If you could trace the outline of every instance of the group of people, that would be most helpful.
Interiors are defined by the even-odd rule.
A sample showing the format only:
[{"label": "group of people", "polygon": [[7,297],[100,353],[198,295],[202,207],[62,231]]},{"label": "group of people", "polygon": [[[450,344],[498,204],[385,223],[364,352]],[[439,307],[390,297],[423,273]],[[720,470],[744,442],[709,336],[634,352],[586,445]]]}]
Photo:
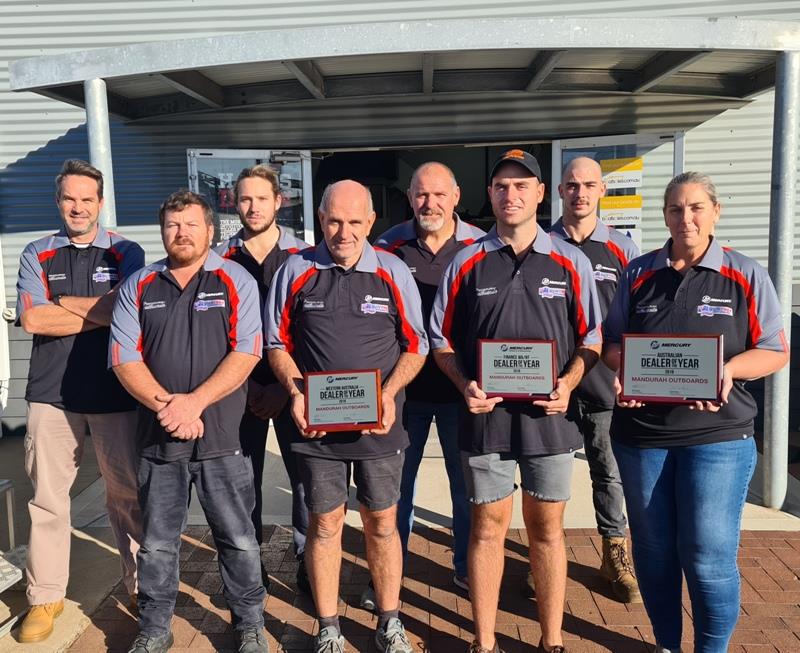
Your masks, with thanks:
[{"label": "group of people", "polygon": [[[56,199],[64,224],[58,232],[27,245],[20,260],[17,319],[34,337],[26,399],[29,405],[24,463],[33,483],[27,593],[31,608],[19,631],[20,642],[46,640],[63,608],[69,569],[69,495],[88,432],[93,438],[131,607],[138,610],[139,630],[129,653],[165,653],[173,643],[170,624],[178,592],[180,539],[193,486],[214,538],[239,653],[267,653],[263,613],[269,578],[261,562],[261,489],[268,425],[272,421],[292,490],[292,523],[298,590],[312,594],[319,623],[315,653],[345,652],[338,616],[341,539],[351,479],[356,487],[371,579],[360,602],[377,613],[374,646],[384,653],[412,652],[401,621],[399,595],[413,522],[416,481],[433,419],[442,448],[453,509],[453,584],[470,595],[475,635],[469,653],[500,653],[494,627],[518,472],[532,569],[522,591],[536,596],[542,635],[537,651],[566,653],[562,635],[567,563],[563,524],[576,450],[585,448],[602,551],[601,573],[620,602],[644,601],[660,653],[680,651],[682,575],[686,577],[694,615],[695,652],[725,652],[739,612],[739,580],[736,558],[741,514],[756,455],[753,435],[756,406],[743,383],[779,370],[790,358],[774,289],[762,266],[719,243],[714,234],[721,207],[710,178],[692,171],[673,178],[664,194],[664,219],[670,237],[660,250],[640,256],[632,240],[599,221],[597,204],[606,191],[598,162],[583,156],[568,162],[558,186],[564,214],[548,233],[536,221],[545,190],[538,161],[524,150],[504,151],[491,169],[487,190],[496,222],[488,234],[458,219],[459,187],[453,172],[441,163],[426,162],[413,173],[407,195],[415,217],[368,241],[375,218],[370,191],[356,180],[337,181],[326,188],[318,206],[322,241],[312,248],[275,221],[281,200],[278,176],[264,164],[243,169],[232,190],[243,228],[233,238],[213,249],[213,211],[202,195],[178,190],[160,206],[159,220],[166,258],[145,267],[142,248],[97,224],[103,201],[103,174],[83,161],[67,160],[56,180]],[[721,398],[687,405],[651,404],[619,399],[620,344],[624,333],[724,334]],[[553,391],[542,399],[512,402],[486,393],[479,383],[478,340],[553,340],[557,371]],[[304,373],[380,369],[380,421],[369,428],[326,432],[307,421]],[[630,522],[634,561],[627,555],[625,505]]]}]

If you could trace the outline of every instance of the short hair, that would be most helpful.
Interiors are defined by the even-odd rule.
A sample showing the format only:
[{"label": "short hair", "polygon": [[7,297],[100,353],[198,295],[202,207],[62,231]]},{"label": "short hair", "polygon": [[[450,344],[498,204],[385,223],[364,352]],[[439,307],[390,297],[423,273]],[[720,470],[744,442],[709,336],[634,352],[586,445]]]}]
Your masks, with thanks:
[{"label": "short hair", "polygon": [[347,182],[354,183],[362,188],[366,197],[367,211],[368,215],[374,211],[373,201],[371,193],[367,187],[353,180],[345,179],[329,184],[324,190],[319,206],[319,211],[327,215],[329,210],[330,200],[330,196],[337,186]]},{"label": "short hair", "polygon": [[270,167],[264,164],[259,164],[242,169],[234,185],[234,199],[238,205],[239,196],[238,185],[243,179],[252,178],[261,178],[270,184],[273,190],[273,194],[277,197],[280,192],[280,182],[278,173]]},{"label": "short hair", "polygon": [[667,185],[664,194],[663,208],[666,208],[670,194],[676,188],[681,185],[688,184],[700,184],[714,205],[718,204],[718,196],[716,187],[709,175],[695,171],[688,171],[679,174],[672,179]]},{"label": "short hair", "polygon": [[208,201],[201,195],[185,189],[174,192],[162,203],[159,209],[159,223],[162,228],[164,227],[166,214],[173,212],[180,212],[184,210],[189,206],[196,205],[201,207],[203,211],[204,220],[207,226],[213,226],[213,211]]},{"label": "short hair", "polygon": [[84,160],[76,159],[65,160],[59,173],[55,178],[56,194],[56,199],[61,200],[62,186],[64,178],[68,176],[84,176],[95,180],[97,187],[97,194],[99,199],[103,198],[104,185],[102,172]]},{"label": "short hair", "polygon": [[444,164],[436,161],[429,161],[418,166],[412,174],[409,184],[409,191],[410,191],[418,177],[429,168],[438,167],[442,168],[450,179],[454,189],[458,187],[458,184],[454,173],[451,168]]}]

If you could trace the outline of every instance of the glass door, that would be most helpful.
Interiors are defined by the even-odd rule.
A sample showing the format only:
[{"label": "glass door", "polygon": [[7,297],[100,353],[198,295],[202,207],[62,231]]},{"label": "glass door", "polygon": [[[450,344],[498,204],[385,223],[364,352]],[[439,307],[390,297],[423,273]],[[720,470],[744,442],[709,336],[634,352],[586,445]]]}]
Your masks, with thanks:
[{"label": "glass door", "polygon": [[268,165],[278,173],[282,202],[277,218],[279,224],[292,230],[297,236],[310,244],[314,243],[312,185],[311,170],[311,153],[306,150],[245,150],[227,149],[207,150],[194,148],[187,150],[187,158],[190,190],[203,195],[210,201],[215,213],[215,244],[228,239],[238,231],[241,226],[234,200],[233,186],[242,169],[260,163]]}]

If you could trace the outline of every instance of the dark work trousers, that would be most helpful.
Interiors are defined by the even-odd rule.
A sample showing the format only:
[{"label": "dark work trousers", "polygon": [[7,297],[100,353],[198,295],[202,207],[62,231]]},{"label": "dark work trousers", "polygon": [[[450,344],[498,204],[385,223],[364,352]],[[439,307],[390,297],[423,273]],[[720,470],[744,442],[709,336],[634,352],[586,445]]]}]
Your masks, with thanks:
[{"label": "dark work trousers", "polygon": [[139,461],[138,477],[139,499],[143,516],[143,540],[137,556],[139,631],[151,637],[166,634],[169,630],[179,586],[179,559],[180,537],[187,518],[190,489],[193,484],[213,536],[218,553],[219,569],[224,585],[224,594],[231,612],[234,629],[262,628],[265,591],[261,581],[260,551],[250,518],[255,501],[250,460],[241,455],[229,455],[208,460],[163,462],[142,457]]},{"label": "dark work trousers", "polygon": [[617,537],[625,537],[627,522],[624,512],[624,498],[620,473],[611,447],[610,430],[612,411],[600,409],[578,398],[578,425],[583,436],[585,447],[584,451],[589,465],[597,527],[600,535],[606,538]]},{"label": "dark work trousers", "polygon": [[[305,503],[305,490],[298,471],[296,455],[291,449],[291,442],[297,429],[286,407],[273,421],[282,458],[290,482],[292,497],[292,516],[293,538],[295,555],[299,558],[303,555],[309,520],[308,510]],[[262,496],[261,492],[268,428],[268,421],[262,420],[246,409],[240,424],[240,440],[243,454],[251,460],[255,490],[255,508],[252,514],[252,520],[259,545],[262,541]]]}]

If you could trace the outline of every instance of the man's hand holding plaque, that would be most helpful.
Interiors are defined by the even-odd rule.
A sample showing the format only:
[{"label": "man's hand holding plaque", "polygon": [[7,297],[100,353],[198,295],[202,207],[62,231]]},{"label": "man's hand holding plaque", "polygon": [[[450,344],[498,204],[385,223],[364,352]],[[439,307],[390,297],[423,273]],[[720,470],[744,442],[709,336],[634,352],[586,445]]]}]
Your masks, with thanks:
[{"label": "man's hand holding plaque", "polygon": [[617,399],[622,407],[637,407],[645,403],[689,404],[693,409],[716,411],[726,401],[730,386],[730,380],[724,384],[722,357],[723,350],[722,335],[623,334],[621,364],[619,372],[620,392]]}]

